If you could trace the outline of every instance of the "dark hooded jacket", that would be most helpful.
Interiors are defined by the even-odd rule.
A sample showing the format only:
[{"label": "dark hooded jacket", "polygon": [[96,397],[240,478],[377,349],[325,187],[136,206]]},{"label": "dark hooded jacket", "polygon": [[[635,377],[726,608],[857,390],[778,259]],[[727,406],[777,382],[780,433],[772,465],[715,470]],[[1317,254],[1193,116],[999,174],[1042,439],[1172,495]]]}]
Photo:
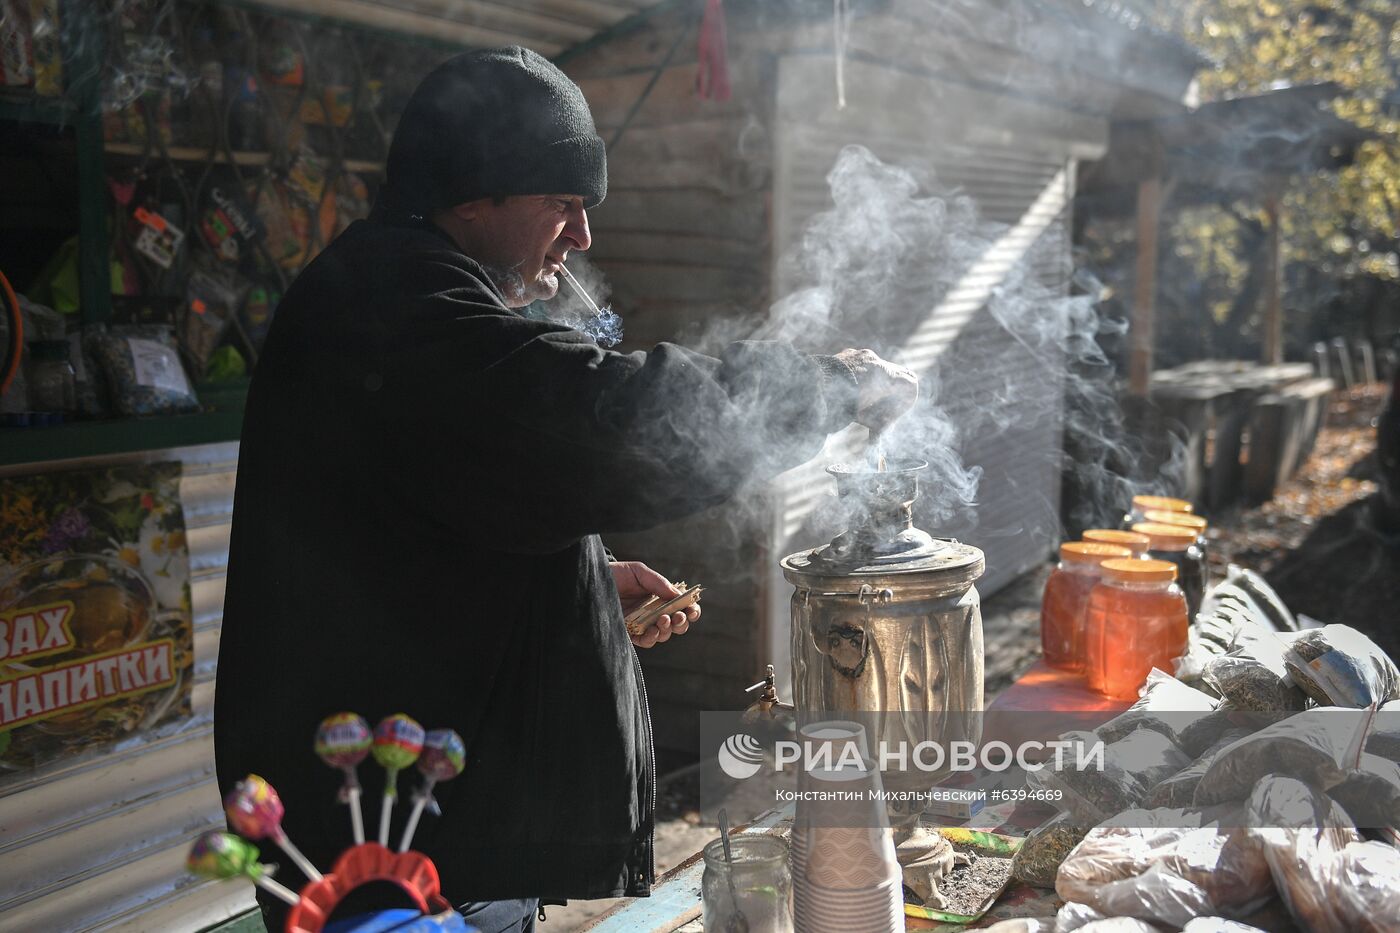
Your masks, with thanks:
[{"label": "dark hooded jacket", "polygon": [[[816,454],[826,435],[850,422],[856,393],[827,358],[804,356],[783,343],[739,343],[716,359],[669,344],[630,354],[609,352],[578,332],[508,310],[481,268],[435,227],[364,221],[353,224],[299,275],[280,305],[250,390],[241,445],[216,696],[217,771],[222,792],[249,772],[261,774],[281,793],[288,836],[324,871],[351,841],[348,811],[335,797],[343,776],[317,760],[311,745],[319,721],[337,711],[356,711],[370,721],[405,712],[427,728],[455,728],[466,740],[466,770],[434,790],[443,815],[422,817],[413,846],[435,860],[449,901],[645,895],[652,881],[653,762],[640,666],[626,632],[600,533],[644,529],[724,501],[748,478],[774,474]],[[367,835],[375,836],[385,773],[370,760],[360,766]],[[419,775],[401,773],[390,847],[396,846]],[[295,886],[301,880],[289,862],[279,877]]]}]

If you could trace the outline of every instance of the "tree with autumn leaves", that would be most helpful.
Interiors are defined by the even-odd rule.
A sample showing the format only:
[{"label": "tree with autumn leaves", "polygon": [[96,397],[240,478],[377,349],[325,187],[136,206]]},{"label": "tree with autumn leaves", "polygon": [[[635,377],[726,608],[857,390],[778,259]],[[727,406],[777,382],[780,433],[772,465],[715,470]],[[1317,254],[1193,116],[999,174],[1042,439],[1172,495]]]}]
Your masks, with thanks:
[{"label": "tree with autumn leaves", "polygon": [[[1182,0],[1155,4],[1156,25],[1177,34],[1213,62],[1197,72],[1200,103],[1268,93],[1281,87],[1334,82],[1342,93],[1326,105],[1336,115],[1376,135],[1358,148],[1354,163],[1336,172],[1294,177],[1281,195],[1286,352],[1298,359],[1313,341],[1336,336],[1362,337],[1382,344],[1400,329],[1400,6],[1392,0]],[[1158,297],[1158,361],[1162,367],[1199,357],[1257,358],[1260,336],[1260,284],[1267,271],[1267,222],[1262,200],[1236,200],[1207,205],[1164,205]],[[1131,274],[1133,245],[1130,223],[1085,243],[1094,262],[1117,271],[1120,282]]]}]

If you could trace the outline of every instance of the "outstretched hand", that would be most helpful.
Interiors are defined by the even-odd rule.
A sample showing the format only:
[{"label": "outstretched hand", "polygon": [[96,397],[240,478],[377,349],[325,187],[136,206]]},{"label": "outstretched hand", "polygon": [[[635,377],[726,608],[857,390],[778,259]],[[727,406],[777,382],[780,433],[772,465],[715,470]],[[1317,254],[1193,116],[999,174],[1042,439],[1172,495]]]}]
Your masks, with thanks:
[{"label": "outstretched hand", "polygon": [[[610,562],[610,568],[619,595],[624,616],[653,596],[669,599],[681,594],[665,577],[639,561]],[[640,635],[631,636],[632,643],[640,648],[649,648],[666,641],[673,635],[683,635],[702,612],[697,604],[686,609],[658,617],[655,623]]]}]

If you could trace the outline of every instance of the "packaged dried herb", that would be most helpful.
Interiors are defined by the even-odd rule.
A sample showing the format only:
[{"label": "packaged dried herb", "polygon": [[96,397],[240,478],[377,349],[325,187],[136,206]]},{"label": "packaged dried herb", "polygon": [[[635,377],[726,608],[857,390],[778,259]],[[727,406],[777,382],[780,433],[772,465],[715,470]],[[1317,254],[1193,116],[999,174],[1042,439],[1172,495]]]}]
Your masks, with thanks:
[{"label": "packaged dried herb", "polygon": [[1300,712],[1233,743],[1218,752],[1197,787],[1194,804],[1200,806],[1246,799],[1259,781],[1267,775],[1283,775],[1295,778],[1323,790],[1343,781],[1359,756],[1368,718],[1355,712],[1328,707]]},{"label": "packaged dried herb", "polygon": [[[1191,761],[1167,735],[1154,729],[1139,727],[1118,741],[1104,745],[1103,768],[1073,768],[1073,759],[1066,757],[1064,766],[1058,770],[1048,766],[1032,774],[1028,784],[1060,791],[1065,806],[1081,822],[1093,825],[1141,803],[1155,784],[1186,767]],[[1061,739],[1081,742],[1088,748],[1095,743],[1095,735],[1084,733],[1067,733]]]},{"label": "packaged dried herb", "polygon": [[1053,888],[1059,867],[1069,853],[1082,839],[1090,827],[1077,823],[1069,813],[1061,813],[1029,834],[1013,859],[1012,870],[1013,878],[1037,887]]},{"label": "packaged dried herb", "polygon": [[1371,725],[1365,748],[1366,752],[1384,757],[1392,761],[1400,762],[1400,699],[1383,705],[1376,713]]},{"label": "packaged dried herb", "polygon": [[1066,859],[1057,875],[1056,892],[1065,899],[1087,904],[1105,915],[1138,917],[1178,928],[1195,917],[1216,915],[1243,916],[1258,908],[1273,895],[1269,872],[1261,848],[1244,825],[1240,806],[1205,809],[1131,809],[1092,829]]},{"label": "packaged dried herb", "polygon": [[1213,711],[1218,703],[1215,699],[1200,691],[1192,688],[1160,670],[1153,669],[1148,675],[1141,697],[1123,713],[1093,731],[1106,742],[1117,742],[1139,727],[1158,730],[1176,743],[1178,730],[1188,725],[1200,716]]},{"label": "packaged dried herb", "polygon": [[1257,927],[1237,921],[1216,917],[1205,917],[1193,919],[1182,928],[1182,933],[1265,933]]},{"label": "packaged dried herb", "polygon": [[1239,640],[1238,645],[1228,654],[1213,660],[1204,667],[1203,678],[1234,709],[1265,711],[1297,711],[1305,708],[1307,701],[1305,694],[1293,684],[1284,665],[1285,646],[1273,633],[1257,632]]},{"label": "packaged dried herb", "polygon": [[1284,656],[1285,667],[1298,685],[1319,704],[1359,709],[1400,699],[1400,672],[1393,661],[1366,635],[1348,626],[1334,624],[1303,632],[1296,636]]},{"label": "packaged dried herb", "polygon": [[1216,754],[1228,746],[1250,734],[1247,730],[1231,729],[1224,733],[1189,766],[1153,787],[1146,800],[1146,805],[1155,808],[1187,808],[1192,805],[1197,785],[1208,770]]},{"label": "packaged dried herb", "polygon": [[182,365],[171,328],[158,325],[117,325],[92,336],[93,351],[104,374],[113,408],[120,414],[127,416],[197,411],[200,406]]},{"label": "packaged dried herb", "polygon": [[1369,829],[1380,829],[1388,827],[1400,827],[1400,764],[1374,754],[1363,754],[1358,768],[1351,771],[1343,781],[1329,790],[1328,794],[1343,808],[1356,826]]}]

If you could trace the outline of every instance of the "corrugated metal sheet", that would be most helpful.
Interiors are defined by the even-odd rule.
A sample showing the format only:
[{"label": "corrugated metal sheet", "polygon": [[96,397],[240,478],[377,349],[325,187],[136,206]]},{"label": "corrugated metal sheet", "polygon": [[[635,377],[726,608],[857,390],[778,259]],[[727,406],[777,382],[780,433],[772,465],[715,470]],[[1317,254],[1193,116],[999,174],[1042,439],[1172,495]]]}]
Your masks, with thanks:
[{"label": "corrugated metal sheet", "polygon": [[0,794],[0,862],[7,868],[0,876],[0,933],[196,930],[250,909],[254,903],[249,885],[200,882],[184,869],[187,845],[198,833],[224,824],[214,777],[212,709],[238,445],[224,444],[120,457],[35,465],[4,471],[18,473],[139,461],[181,460],[184,464],[181,492],[190,551],[195,657],[192,718],[160,736],[144,736],[104,756],[41,770]]},{"label": "corrugated metal sheet", "polygon": [[[932,533],[957,537],[984,549],[988,568],[978,588],[988,595],[1045,557],[1057,540],[1062,420],[1056,403],[1063,393],[1063,364],[1055,353],[1039,347],[1033,352],[1005,330],[986,308],[990,290],[1027,261],[1036,280],[1063,292],[1070,271],[1067,216],[1072,197],[1074,153],[1099,143],[1093,124],[1076,124],[1090,131],[1078,142],[1063,128],[1077,126],[1053,113],[1037,114],[1022,101],[1014,106],[1022,125],[1007,133],[997,131],[1009,108],[982,94],[946,89],[922,92],[921,99],[936,98],[958,126],[955,133],[896,107],[874,112],[907,116],[905,120],[870,120],[871,107],[799,119],[814,98],[810,91],[784,95],[784,86],[810,86],[810,64],[800,62],[793,72],[809,71],[804,79],[785,73],[780,82],[774,201],[776,256],[796,242],[809,218],[832,205],[827,176],[842,146],[861,143],[885,161],[933,173],[940,188],[957,188],[974,198],[983,217],[1006,225],[1006,230],[902,343],[901,359],[917,369],[941,369],[939,403],[959,430],[963,463],[984,468],[974,519],[942,523],[918,522]],[[823,471],[828,462],[858,453],[864,442],[864,429],[852,429],[831,441],[821,457],[779,478],[772,535],[777,556],[824,542],[839,528],[822,526],[820,507],[833,488]],[[786,660],[789,586],[776,567],[770,569],[768,644],[773,657]],[[775,271],[775,294],[791,290],[781,264]],[[1036,417],[1026,417],[1019,409],[1028,398],[1039,401]],[[890,96],[900,95],[900,78],[886,82]],[[1038,136],[1032,127],[1036,124],[1059,129]]]}]

